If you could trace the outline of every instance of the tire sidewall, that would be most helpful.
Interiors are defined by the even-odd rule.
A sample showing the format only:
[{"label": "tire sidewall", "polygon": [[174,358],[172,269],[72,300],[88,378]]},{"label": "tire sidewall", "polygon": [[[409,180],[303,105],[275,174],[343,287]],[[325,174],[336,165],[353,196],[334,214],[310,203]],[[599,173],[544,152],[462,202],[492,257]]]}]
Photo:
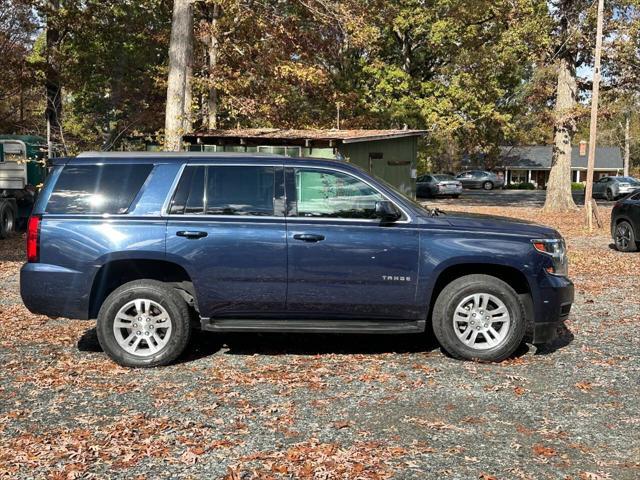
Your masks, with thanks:
[{"label": "tire sidewall", "polygon": [[493,183],[489,181],[487,181],[483,183],[482,187],[483,189],[488,191],[493,189]]},{"label": "tire sidewall", "polygon": [[[159,282],[146,282],[142,284],[138,282],[133,282],[117,289],[107,297],[98,314],[97,327],[98,340],[104,351],[118,364],[129,367],[149,367],[165,365],[175,360],[184,350],[189,339],[191,331],[188,309],[185,302],[175,291]],[[171,338],[161,351],[149,357],[141,357],[130,354],[120,347],[113,332],[113,326],[116,315],[123,306],[131,301],[140,298],[151,299],[161,305],[167,312],[171,320]]]},{"label": "tire sidewall", "polygon": [[[483,361],[501,361],[508,357],[516,350],[523,340],[526,329],[526,318],[524,312],[524,307],[517,293],[506,283],[496,278],[486,276],[487,281],[476,279],[466,282],[462,281],[465,277],[451,283],[441,292],[435,304],[433,320],[434,331],[443,348],[454,357],[463,359]],[[488,293],[500,299],[505,305],[510,315],[510,326],[506,337],[498,346],[484,350],[476,350],[465,345],[456,335],[453,325],[453,317],[456,308],[463,299],[475,293]]]},{"label": "tire sidewall", "polygon": [[[615,233],[614,242],[617,250],[623,252],[632,252],[636,251],[638,247],[637,244],[637,240],[635,237],[635,233],[631,224],[625,220],[617,224]],[[622,248],[618,245],[617,236],[617,229],[624,225],[627,227],[630,233],[630,240],[627,248]]]},{"label": "tire sidewall", "polygon": [[[13,213],[13,210],[9,204],[3,203],[0,207],[0,238],[7,238],[12,232],[15,227],[15,217]],[[12,221],[10,225],[7,225],[7,228],[5,228],[6,218],[10,218]]]}]

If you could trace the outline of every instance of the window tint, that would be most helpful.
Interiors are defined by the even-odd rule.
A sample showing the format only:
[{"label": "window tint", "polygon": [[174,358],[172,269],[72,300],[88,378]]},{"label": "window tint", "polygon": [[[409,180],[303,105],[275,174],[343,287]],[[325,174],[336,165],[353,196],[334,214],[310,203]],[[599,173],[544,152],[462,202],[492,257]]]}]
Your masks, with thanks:
[{"label": "window tint", "polygon": [[107,165],[66,165],[56,183],[46,208],[46,213],[59,214],[69,213],[76,214],[121,214],[126,213],[153,168],[153,165],[129,164],[111,164]]},{"label": "window tint", "polygon": [[205,167],[201,166],[187,166],[184,170],[170,207],[170,214],[202,214],[204,210],[204,193]]},{"label": "window tint", "polygon": [[215,166],[208,169],[206,196],[206,213],[210,215],[249,215],[274,216],[274,167],[246,166]]},{"label": "window tint", "polygon": [[290,208],[290,216],[305,217],[320,217],[341,218],[372,219],[376,218],[375,211],[376,202],[384,199],[381,194],[365,183],[354,177],[338,172],[330,172],[322,170],[306,169],[294,169],[295,199],[289,198]]},{"label": "window tint", "polygon": [[201,214],[205,213],[209,215],[247,215],[270,216],[274,215],[274,167],[246,166],[214,166],[210,167],[196,166],[190,166],[185,168],[170,207],[170,214]]}]

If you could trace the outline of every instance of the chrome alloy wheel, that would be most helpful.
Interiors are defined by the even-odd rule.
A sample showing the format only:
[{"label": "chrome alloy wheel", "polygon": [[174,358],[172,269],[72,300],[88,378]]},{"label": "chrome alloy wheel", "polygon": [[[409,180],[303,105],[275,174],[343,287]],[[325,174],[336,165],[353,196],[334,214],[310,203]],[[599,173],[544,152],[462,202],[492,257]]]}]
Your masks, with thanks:
[{"label": "chrome alloy wheel", "polygon": [[631,241],[631,232],[628,224],[622,223],[616,227],[615,234],[615,242],[618,249],[623,250],[627,249]]},{"label": "chrome alloy wheel", "polygon": [[478,350],[484,350],[496,347],[504,341],[509,331],[510,325],[510,316],[506,305],[496,296],[486,293],[478,293],[465,297],[456,307],[453,318],[454,331],[459,340],[468,347]]},{"label": "chrome alloy wheel", "polygon": [[136,299],[124,305],[117,313],[113,325],[113,330],[115,338],[120,347],[128,353],[140,357],[146,357],[156,354],[165,347],[171,337],[172,325],[171,319],[165,308],[155,301],[147,299]]}]

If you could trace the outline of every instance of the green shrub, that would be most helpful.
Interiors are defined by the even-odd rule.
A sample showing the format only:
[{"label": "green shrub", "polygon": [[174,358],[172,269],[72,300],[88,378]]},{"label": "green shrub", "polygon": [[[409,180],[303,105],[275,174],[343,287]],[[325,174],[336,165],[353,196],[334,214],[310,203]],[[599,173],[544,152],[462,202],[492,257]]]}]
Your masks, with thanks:
[{"label": "green shrub", "polygon": [[506,189],[525,190],[532,190],[536,189],[535,185],[533,183],[527,182],[524,182],[520,183],[512,184],[505,186]]},{"label": "green shrub", "polygon": [[581,191],[585,189],[585,185],[583,183],[577,182],[572,182],[571,189],[574,191]]}]

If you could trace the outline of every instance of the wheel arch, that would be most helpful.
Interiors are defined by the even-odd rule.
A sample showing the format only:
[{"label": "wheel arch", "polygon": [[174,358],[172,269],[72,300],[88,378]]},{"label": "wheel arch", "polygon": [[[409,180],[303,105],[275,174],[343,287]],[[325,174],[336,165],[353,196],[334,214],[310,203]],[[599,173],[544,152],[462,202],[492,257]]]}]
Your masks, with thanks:
[{"label": "wheel arch", "polygon": [[107,296],[120,286],[131,281],[147,279],[160,281],[171,284],[183,297],[187,303],[197,309],[196,295],[190,275],[183,267],[176,263],[170,261],[158,259],[116,259],[107,262],[100,267],[95,275],[91,286],[89,304],[89,318],[96,318],[103,303]]},{"label": "wheel arch", "polygon": [[491,276],[502,280],[513,288],[520,297],[525,307],[526,318],[528,327],[527,330],[527,336],[531,335],[535,314],[533,304],[533,289],[525,273],[513,266],[495,263],[456,263],[445,267],[438,273],[431,290],[428,308],[428,322],[431,322],[434,305],[438,297],[446,285],[461,277],[474,274],[481,274]]}]

